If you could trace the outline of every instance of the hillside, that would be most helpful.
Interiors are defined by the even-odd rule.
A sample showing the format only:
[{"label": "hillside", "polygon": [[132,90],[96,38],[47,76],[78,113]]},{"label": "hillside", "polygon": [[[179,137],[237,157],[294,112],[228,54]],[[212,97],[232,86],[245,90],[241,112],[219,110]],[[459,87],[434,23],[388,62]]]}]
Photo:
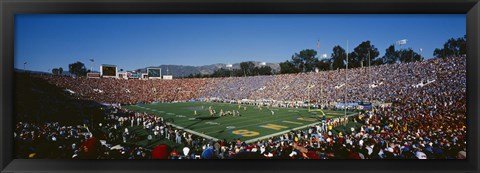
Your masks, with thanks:
[{"label": "hillside", "polygon": [[[216,70],[222,68],[226,68],[226,64],[221,63],[217,63],[217,64],[206,65],[202,66],[194,66],[172,65],[168,65],[152,66],[134,70],[139,71],[145,73],[147,68],[161,68],[162,70],[162,75],[167,75],[165,74],[173,75],[174,77],[178,77],[187,76],[191,74],[211,74]],[[280,71],[280,68],[279,63],[266,63],[266,65],[271,67],[276,72]],[[232,64],[232,68],[235,69],[239,69],[240,67],[240,63],[234,63],[236,64]],[[255,66],[260,66],[261,62],[255,61],[254,62]],[[168,73],[167,74],[167,69],[168,69]]]}]

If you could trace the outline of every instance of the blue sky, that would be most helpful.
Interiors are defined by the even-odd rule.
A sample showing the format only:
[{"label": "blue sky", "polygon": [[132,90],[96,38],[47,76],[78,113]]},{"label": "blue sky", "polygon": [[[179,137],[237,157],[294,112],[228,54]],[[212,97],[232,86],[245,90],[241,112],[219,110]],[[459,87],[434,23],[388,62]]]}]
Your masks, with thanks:
[{"label": "blue sky", "polygon": [[[304,49],[316,49],[320,55],[324,53],[330,55],[334,46],[339,45],[346,49],[349,39],[349,52],[363,41],[369,40],[380,50],[380,56],[383,56],[386,48],[397,40],[408,39],[408,43],[402,48],[411,48],[418,52],[421,47],[425,58],[433,57],[433,49],[441,47],[447,39],[462,37],[466,34],[466,15],[377,15],[261,15],[113,15],[66,15],[62,14],[38,15],[15,15],[15,67],[22,69],[25,61],[27,70],[44,71],[58,67],[68,68],[68,64],[78,61],[84,62],[88,69],[93,65],[88,59],[95,59],[96,70],[100,64],[114,64],[126,70],[131,70],[144,67],[165,64],[200,66],[217,63],[236,63],[250,60],[272,62],[282,62],[291,58],[293,54]],[[317,40],[320,40],[320,49],[316,48]]]}]

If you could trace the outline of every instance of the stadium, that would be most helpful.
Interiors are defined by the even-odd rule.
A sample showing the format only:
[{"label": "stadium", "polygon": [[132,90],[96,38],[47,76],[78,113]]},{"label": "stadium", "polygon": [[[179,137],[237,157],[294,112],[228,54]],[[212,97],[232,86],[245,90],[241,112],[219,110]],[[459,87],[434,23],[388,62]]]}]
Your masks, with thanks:
[{"label": "stadium", "polygon": [[15,132],[16,154],[17,158],[93,159],[287,159],[460,159],[466,151],[466,56],[451,56],[403,63],[396,63],[345,69],[239,77],[147,79],[149,74],[155,74],[155,78],[161,75],[159,71],[148,73],[146,79],[117,77],[116,70],[109,70],[108,78],[98,74],[88,77],[17,73],[16,107],[17,121]]},{"label": "stadium", "polygon": [[297,160],[314,159],[439,159],[443,160],[466,159],[468,138],[466,77],[467,55],[465,14],[436,15],[298,14],[137,14],[104,15],[100,14],[15,14],[15,23],[13,115],[15,124],[13,129],[14,159],[142,159],[194,160],[199,159],[293,159]]}]

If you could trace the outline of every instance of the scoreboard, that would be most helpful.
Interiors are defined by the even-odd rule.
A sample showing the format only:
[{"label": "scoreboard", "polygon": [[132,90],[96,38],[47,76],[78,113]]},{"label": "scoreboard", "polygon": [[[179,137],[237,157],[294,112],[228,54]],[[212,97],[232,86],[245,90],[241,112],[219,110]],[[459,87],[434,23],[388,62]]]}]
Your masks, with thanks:
[{"label": "scoreboard", "polygon": [[101,65],[100,68],[100,72],[102,77],[116,77],[114,78],[118,77],[117,74],[117,66],[115,65]]},{"label": "scoreboard", "polygon": [[148,79],[149,78],[160,79],[161,77],[161,68],[147,68]]}]

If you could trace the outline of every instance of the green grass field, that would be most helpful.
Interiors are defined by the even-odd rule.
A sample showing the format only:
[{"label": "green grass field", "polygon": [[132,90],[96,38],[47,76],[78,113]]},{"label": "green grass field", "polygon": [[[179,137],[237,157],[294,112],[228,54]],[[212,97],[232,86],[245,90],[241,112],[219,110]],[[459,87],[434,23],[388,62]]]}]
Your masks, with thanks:
[{"label": "green grass field", "polygon": [[[291,130],[303,129],[321,121],[322,112],[310,112],[306,109],[284,108],[271,107],[273,108],[263,107],[261,111],[257,106],[241,105],[240,109],[238,104],[199,102],[188,102],[186,103],[172,103],[150,104],[142,104],[127,106],[123,107],[138,112],[145,112],[163,117],[168,122],[177,128],[183,129],[193,134],[212,139],[222,139],[231,140],[239,138],[248,143],[278,135],[285,133]],[[219,113],[222,108],[224,112],[235,110],[240,112],[241,116],[225,116],[221,117],[217,116],[210,116],[209,109],[210,106]],[[331,118],[344,116],[344,111],[324,111],[327,118]],[[143,136],[147,133],[140,128],[134,127],[130,130]],[[347,112],[347,115],[351,115],[356,114],[353,112]],[[196,109],[197,115],[193,114]],[[271,110],[275,111],[273,116]]]}]

